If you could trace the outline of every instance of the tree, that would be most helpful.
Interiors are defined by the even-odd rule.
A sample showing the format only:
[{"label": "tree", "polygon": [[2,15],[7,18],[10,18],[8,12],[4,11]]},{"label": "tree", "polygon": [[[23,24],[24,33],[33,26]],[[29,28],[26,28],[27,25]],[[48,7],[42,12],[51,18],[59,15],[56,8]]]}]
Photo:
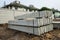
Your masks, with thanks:
[{"label": "tree", "polygon": [[46,7],[42,7],[40,10],[40,11],[47,10],[51,10],[51,9]]}]

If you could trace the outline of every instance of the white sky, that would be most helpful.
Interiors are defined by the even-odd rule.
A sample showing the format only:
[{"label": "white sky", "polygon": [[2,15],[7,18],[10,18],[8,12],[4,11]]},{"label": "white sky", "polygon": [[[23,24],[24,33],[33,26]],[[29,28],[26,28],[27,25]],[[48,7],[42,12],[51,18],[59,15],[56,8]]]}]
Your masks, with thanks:
[{"label": "white sky", "polygon": [[[38,8],[44,7],[53,8],[60,10],[60,0],[20,0],[21,4],[23,4],[29,6],[31,4]],[[4,5],[4,1],[6,1],[6,4],[10,4],[8,3],[15,1],[13,0],[0,0],[0,7]]]}]

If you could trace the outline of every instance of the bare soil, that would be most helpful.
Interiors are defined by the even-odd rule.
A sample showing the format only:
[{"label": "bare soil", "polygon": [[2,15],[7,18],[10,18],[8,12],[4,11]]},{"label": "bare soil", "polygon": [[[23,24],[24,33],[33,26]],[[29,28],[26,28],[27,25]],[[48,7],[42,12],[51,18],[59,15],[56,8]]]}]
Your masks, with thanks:
[{"label": "bare soil", "polygon": [[0,40],[60,40],[60,29],[55,29],[47,33],[42,34],[39,36],[31,34],[25,33],[23,32],[10,29],[6,28],[9,26],[6,24],[4,25],[0,25]]}]

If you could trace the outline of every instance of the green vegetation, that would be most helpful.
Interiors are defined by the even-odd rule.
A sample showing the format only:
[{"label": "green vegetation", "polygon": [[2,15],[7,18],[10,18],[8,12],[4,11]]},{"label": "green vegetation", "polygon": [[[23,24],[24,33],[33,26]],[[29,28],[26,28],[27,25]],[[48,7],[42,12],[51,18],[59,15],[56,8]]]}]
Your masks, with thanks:
[{"label": "green vegetation", "polygon": [[37,8],[32,5],[29,6],[29,7],[22,4],[19,3],[21,2],[18,3],[15,1],[11,3],[7,5],[6,5],[3,7],[1,8],[6,8],[11,7],[9,8],[15,7],[15,9],[20,8],[25,8],[27,12],[28,8],[30,12],[31,11],[33,10],[36,11],[41,11],[46,10],[53,11],[53,14],[55,12],[59,12],[60,14],[60,11],[56,9],[52,8],[52,9],[45,7],[43,7],[40,9]]}]

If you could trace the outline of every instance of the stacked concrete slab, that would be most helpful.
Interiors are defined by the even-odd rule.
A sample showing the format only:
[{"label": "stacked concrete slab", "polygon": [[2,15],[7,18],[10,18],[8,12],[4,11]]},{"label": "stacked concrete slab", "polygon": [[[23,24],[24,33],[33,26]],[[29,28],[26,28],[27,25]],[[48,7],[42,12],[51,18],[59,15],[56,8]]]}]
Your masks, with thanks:
[{"label": "stacked concrete slab", "polygon": [[46,16],[50,17],[52,15],[52,11],[42,11],[38,12],[28,13],[20,16],[14,17],[17,19],[21,19],[32,18],[36,18],[39,17],[37,18],[44,17],[48,17]]},{"label": "stacked concrete slab", "polygon": [[52,19],[52,11],[39,11],[41,12],[36,12],[28,14],[26,14],[19,16],[18,16],[14,18],[18,20],[9,21],[8,24],[9,24],[8,28],[14,29],[20,31],[21,31],[32,34],[39,35],[44,34],[42,33],[48,32],[53,30]]}]

